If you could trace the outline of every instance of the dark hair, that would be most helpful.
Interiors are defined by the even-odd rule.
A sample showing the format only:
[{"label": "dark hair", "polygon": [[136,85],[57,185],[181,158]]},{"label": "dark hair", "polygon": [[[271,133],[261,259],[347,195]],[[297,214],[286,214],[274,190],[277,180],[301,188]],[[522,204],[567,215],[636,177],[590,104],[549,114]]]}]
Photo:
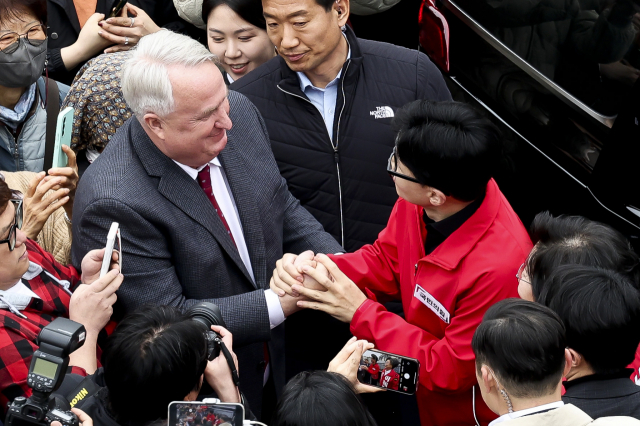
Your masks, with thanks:
[{"label": "dark hair", "polygon": [[316,371],[312,372],[302,372],[291,379],[285,387],[273,418],[269,425],[274,426],[322,426],[326,425],[339,426],[376,426],[375,421],[364,405],[347,379],[340,374],[323,371]]},{"label": "dark hair", "polygon": [[41,22],[46,25],[47,23],[47,0],[0,0],[0,25],[1,25],[10,20],[18,19],[19,15],[26,11],[31,13]]},{"label": "dark hair", "polygon": [[554,217],[548,212],[542,212],[535,217],[530,227],[530,235],[535,248],[527,261],[526,269],[531,281],[533,297],[536,301],[547,279],[560,265],[575,264],[590,266],[613,270],[626,276],[636,287],[640,286],[640,259],[631,246],[628,240],[619,232],[605,224],[590,220],[580,216],[562,216]]},{"label": "dark hair", "polygon": [[0,181],[0,216],[5,211],[8,206],[8,204],[12,198],[12,192],[4,180],[4,176]]},{"label": "dark hair", "polygon": [[387,359],[390,363],[392,367],[392,368],[396,368],[399,364],[399,360],[391,357]]},{"label": "dark hair", "polygon": [[374,354],[373,355],[372,353],[371,358],[374,358],[376,361],[377,363],[378,359],[378,356]]},{"label": "dark hair", "polygon": [[175,308],[167,306],[147,306],[125,317],[108,340],[102,356],[105,382],[108,389],[110,406],[120,425],[133,425],[144,424],[159,418],[166,419],[168,404],[172,401],[180,401],[192,391],[199,389],[201,377],[207,364],[207,346],[205,335],[206,327],[198,322],[192,320]]},{"label": "dark hair", "polygon": [[562,265],[550,274],[543,291],[538,298],[538,302],[550,308],[557,313],[564,323],[567,331],[567,345],[582,355],[596,373],[610,373],[622,370],[634,360],[636,350],[640,342],[640,292],[628,278],[616,272],[582,265]]},{"label": "dark hair", "polygon": [[565,365],[565,349],[566,345],[565,328],[559,316],[550,309],[537,303],[512,298],[501,301],[492,306],[485,314],[472,339],[472,348],[476,357],[476,367],[478,371],[484,363],[493,369],[500,383],[510,395],[521,398],[533,398],[551,394],[558,387]]},{"label": "dark hair", "polygon": [[261,29],[266,30],[266,21],[263,15],[262,3],[261,0],[204,0],[202,8],[202,18],[205,23],[206,24],[212,11],[219,6],[223,5],[227,6],[244,20]]},{"label": "dark hair", "polygon": [[397,134],[396,143],[398,157],[420,183],[436,188],[448,195],[464,201],[471,201],[483,196],[488,182],[495,172],[501,159],[502,147],[501,135],[497,127],[470,105],[456,102],[436,102],[425,100],[418,100],[405,105],[396,112],[392,125]]}]

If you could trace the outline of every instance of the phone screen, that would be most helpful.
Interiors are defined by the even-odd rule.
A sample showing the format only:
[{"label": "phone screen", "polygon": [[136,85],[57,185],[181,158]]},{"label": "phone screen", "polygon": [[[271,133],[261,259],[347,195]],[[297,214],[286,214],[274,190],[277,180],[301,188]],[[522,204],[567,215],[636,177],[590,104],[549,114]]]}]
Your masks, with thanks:
[{"label": "phone screen", "polygon": [[169,406],[169,426],[242,426],[244,418],[244,407],[240,404],[228,404],[224,403],[216,404],[197,402],[172,402]]},{"label": "phone screen", "polygon": [[357,376],[359,382],[365,384],[406,394],[414,394],[417,388],[419,369],[420,364],[418,360],[412,358],[404,357],[390,353],[377,350],[369,350],[364,352],[360,361],[360,365]]}]

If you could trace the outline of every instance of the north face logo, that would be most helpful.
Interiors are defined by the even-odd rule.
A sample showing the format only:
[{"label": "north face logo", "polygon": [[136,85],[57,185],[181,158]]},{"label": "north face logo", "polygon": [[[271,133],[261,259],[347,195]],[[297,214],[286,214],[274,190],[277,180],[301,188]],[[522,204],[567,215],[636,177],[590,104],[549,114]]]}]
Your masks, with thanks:
[{"label": "north face logo", "polygon": [[376,110],[370,112],[370,115],[374,116],[375,119],[388,118],[392,118],[394,117],[394,113],[391,107],[387,106],[378,106],[380,107],[376,107]]}]

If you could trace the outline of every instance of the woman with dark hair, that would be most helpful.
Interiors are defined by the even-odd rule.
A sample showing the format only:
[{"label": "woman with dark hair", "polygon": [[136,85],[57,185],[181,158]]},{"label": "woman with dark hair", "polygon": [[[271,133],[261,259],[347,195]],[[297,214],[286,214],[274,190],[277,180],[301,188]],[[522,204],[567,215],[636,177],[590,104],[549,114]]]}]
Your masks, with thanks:
[{"label": "woman with dark hair", "polygon": [[266,23],[262,13],[262,5],[260,0],[204,0],[202,10],[202,19],[207,25],[208,49],[217,56],[225,73],[225,82],[229,84],[245,75],[275,56],[275,49],[266,32]]},{"label": "woman with dark hair", "polygon": [[358,396],[350,382],[342,374],[322,371],[302,372],[290,380],[285,387],[270,426],[322,426],[326,425],[339,426],[376,426],[375,421]]}]

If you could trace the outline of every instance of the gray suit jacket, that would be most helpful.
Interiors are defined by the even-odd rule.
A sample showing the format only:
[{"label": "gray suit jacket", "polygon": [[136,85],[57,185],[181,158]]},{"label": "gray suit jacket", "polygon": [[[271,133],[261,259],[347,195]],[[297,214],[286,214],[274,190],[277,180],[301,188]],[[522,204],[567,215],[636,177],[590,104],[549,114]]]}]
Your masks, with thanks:
[{"label": "gray suit jacket", "polygon": [[219,156],[237,206],[255,278],[253,282],[225,228],[200,186],[154,145],[134,116],[116,132],[101,156],[86,171],[79,183],[74,206],[72,260],[77,267],[88,250],[104,246],[111,222],[119,221],[122,239],[124,282],[118,292],[117,317],[145,304],[168,305],[186,308],[202,300],[213,302],[220,307],[227,326],[234,336],[234,350],[239,357],[242,389],[259,417],[264,359],[262,343],[274,339],[270,347],[272,368],[277,389],[284,385],[283,326],[271,331],[264,291],[268,288],[271,272],[284,252],[298,253],[308,249],[325,253],[341,251],[341,247],[299,203],[291,194],[280,174],[272,153],[265,124],[256,107],[241,94],[229,92],[230,116],[234,126],[228,133],[228,144]]}]

